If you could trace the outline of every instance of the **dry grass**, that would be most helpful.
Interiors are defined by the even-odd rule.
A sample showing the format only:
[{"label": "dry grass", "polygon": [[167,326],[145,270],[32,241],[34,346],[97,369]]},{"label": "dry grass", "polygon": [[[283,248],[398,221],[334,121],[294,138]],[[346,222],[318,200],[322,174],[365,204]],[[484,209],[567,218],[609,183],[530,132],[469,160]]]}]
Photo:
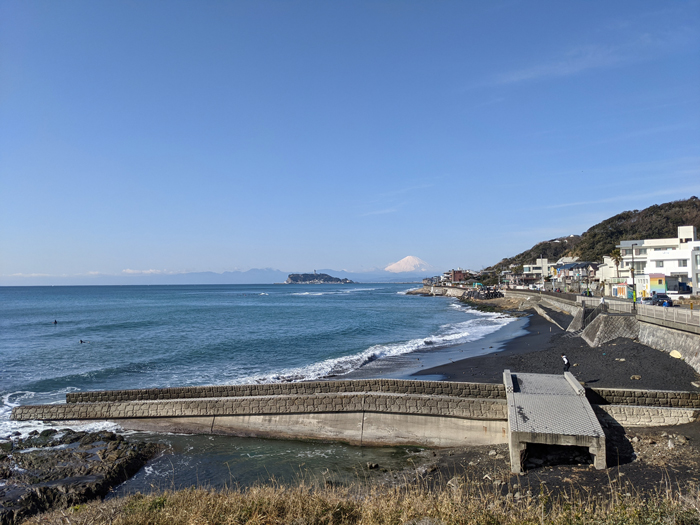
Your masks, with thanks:
[{"label": "dry grass", "polygon": [[672,491],[647,497],[615,493],[611,487],[605,497],[587,497],[574,492],[555,498],[550,495],[516,498],[463,479],[454,478],[436,490],[421,482],[399,488],[388,488],[380,486],[328,487],[322,489],[303,483],[293,486],[264,485],[242,490],[220,491],[197,489],[158,493],[146,496],[140,495],[83,505],[34,517],[24,523],[34,525],[84,525],[97,524],[130,525],[142,524],[157,525],[251,524],[262,525],[360,524],[365,525],[403,524],[426,525],[451,524],[555,524],[646,525],[667,524],[700,525],[700,493],[696,490]]}]

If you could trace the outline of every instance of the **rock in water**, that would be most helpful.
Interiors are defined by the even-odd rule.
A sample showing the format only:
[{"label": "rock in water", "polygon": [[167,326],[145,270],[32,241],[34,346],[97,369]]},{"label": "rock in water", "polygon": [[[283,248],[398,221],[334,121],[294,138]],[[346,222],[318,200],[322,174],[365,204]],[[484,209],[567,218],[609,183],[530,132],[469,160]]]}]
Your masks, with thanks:
[{"label": "rock in water", "polygon": [[75,432],[69,429],[58,431],[51,429],[40,433],[35,433],[26,439],[13,441],[11,450],[0,455],[0,480],[5,484],[0,487],[0,524],[19,523],[31,515],[50,510],[81,504],[90,500],[106,496],[109,490],[130,478],[150,459],[158,453],[161,447],[150,443],[128,442],[122,436],[106,431],[93,433]]}]

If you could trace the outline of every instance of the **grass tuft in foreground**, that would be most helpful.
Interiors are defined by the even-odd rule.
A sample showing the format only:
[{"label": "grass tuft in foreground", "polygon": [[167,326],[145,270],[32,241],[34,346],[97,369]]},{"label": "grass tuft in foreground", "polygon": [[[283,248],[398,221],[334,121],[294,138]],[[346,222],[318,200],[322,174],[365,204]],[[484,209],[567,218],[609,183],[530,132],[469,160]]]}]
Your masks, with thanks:
[{"label": "grass tuft in foreground", "polygon": [[695,489],[646,497],[611,492],[605,497],[587,497],[575,492],[555,498],[548,494],[520,498],[491,491],[478,484],[455,478],[437,490],[421,484],[398,488],[370,487],[317,488],[303,483],[296,486],[258,486],[244,490],[219,491],[196,489],[133,496],[92,503],[31,518],[26,524],[60,525],[69,524],[77,525],[100,524],[123,525],[266,524],[274,525],[359,524],[366,525],[411,524],[416,525],[479,524],[644,525],[676,524],[681,525],[700,525],[700,493]]}]

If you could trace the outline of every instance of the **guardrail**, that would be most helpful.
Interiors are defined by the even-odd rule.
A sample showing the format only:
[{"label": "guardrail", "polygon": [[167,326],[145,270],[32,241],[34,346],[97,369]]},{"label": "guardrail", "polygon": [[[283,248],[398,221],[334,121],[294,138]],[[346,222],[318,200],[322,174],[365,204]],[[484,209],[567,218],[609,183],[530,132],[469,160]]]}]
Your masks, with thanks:
[{"label": "guardrail", "polygon": [[[634,303],[625,301],[613,300],[606,299],[605,302],[609,311],[619,313],[634,313],[639,317],[644,317],[672,322],[696,327],[700,327],[700,312],[696,312],[691,310],[673,307],[674,308],[650,305],[636,304],[636,310]],[[579,301],[582,305],[588,308],[593,308],[600,305],[600,300],[581,297]]]},{"label": "guardrail", "polygon": [[667,321],[671,321],[675,323],[684,324],[696,327],[700,327],[700,312],[678,308],[673,308],[645,305],[637,305],[637,315]]},{"label": "guardrail", "polygon": [[[622,311],[631,312],[633,303],[631,301],[627,301],[606,297],[604,301],[606,305],[619,310],[617,311]],[[582,306],[589,308],[596,308],[601,302],[600,298],[598,297],[593,298],[577,296],[576,301]]]},{"label": "guardrail", "polygon": [[547,296],[568,301],[575,302],[579,296],[570,293],[562,292],[544,291],[536,290],[510,289],[506,288],[501,290],[503,291],[511,293],[521,293],[531,295],[540,295]]}]

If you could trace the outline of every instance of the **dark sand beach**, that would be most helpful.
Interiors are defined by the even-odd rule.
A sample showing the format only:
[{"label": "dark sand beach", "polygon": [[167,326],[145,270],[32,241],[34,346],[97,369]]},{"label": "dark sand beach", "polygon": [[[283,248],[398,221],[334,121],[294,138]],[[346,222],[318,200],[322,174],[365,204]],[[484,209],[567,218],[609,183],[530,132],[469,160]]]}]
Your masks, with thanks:
[{"label": "dark sand beach", "polygon": [[[536,313],[531,313],[526,329],[527,334],[507,342],[502,350],[485,355],[468,358],[417,372],[416,378],[425,375],[441,375],[449,381],[501,383],[504,369],[519,372],[558,374],[563,372],[562,353],[566,354],[572,364],[570,371],[580,381],[591,387],[605,387],[692,391],[699,390],[690,383],[700,380],[700,376],[682,360],[672,358],[666,353],[628,339],[618,339],[593,349],[581,337],[568,337],[564,331]],[[547,313],[562,326],[566,327],[571,318],[564,314],[547,309]],[[641,376],[640,380],[630,379],[636,375]]]},{"label": "dark sand beach", "polygon": [[[520,476],[510,474],[507,445],[462,448],[438,453],[436,474],[444,480],[456,475],[495,484],[502,493],[528,492],[537,493],[542,490],[556,494],[579,492],[590,495],[662,492],[700,484],[700,421],[683,425],[641,428],[606,428],[608,470],[600,471],[593,469],[587,454],[573,455],[569,447],[529,447],[528,456],[535,464],[526,465],[526,473]],[[456,381],[501,383],[504,369],[521,372],[561,374],[564,369],[560,354],[565,353],[572,363],[571,372],[588,386],[595,387],[697,391],[691,382],[700,380],[700,375],[682,360],[672,358],[668,354],[628,339],[617,339],[597,348],[591,348],[580,337],[570,337],[561,329],[531,309],[525,335],[513,339],[503,345],[501,350],[485,355],[468,358],[417,372],[414,377],[442,375],[445,380]],[[571,320],[570,316],[545,308],[546,313],[565,329]],[[634,375],[642,376],[640,380],[630,379]]]}]

